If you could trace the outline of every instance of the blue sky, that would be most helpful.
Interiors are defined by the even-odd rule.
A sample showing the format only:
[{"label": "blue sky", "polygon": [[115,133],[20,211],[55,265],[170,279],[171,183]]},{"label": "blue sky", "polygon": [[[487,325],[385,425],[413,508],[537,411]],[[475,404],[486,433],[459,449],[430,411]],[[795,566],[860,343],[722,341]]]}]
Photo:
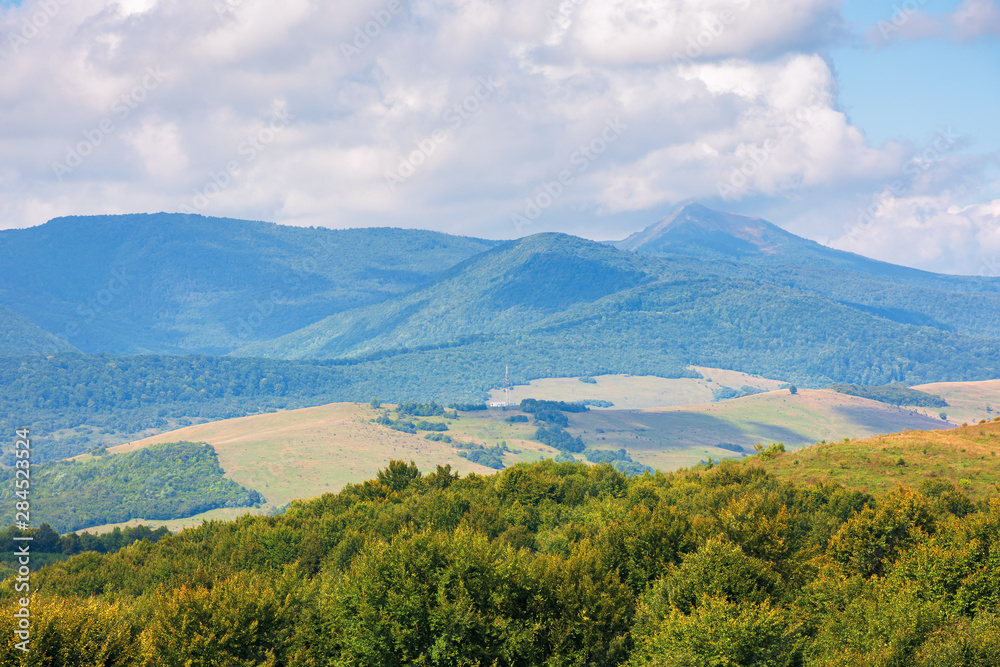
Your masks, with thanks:
[{"label": "blue sky", "polygon": [[[58,215],[169,211],[268,220],[293,225],[422,227],[495,239],[545,231],[562,231],[596,239],[624,238],[689,200],[766,219],[813,240],[896,263],[944,272],[991,275],[1000,263],[1000,50],[1000,0],[847,2],[836,0],[360,0],[350,4],[254,0],[28,0],[0,5],[0,227],[31,227]],[[880,35],[898,5],[917,9],[896,17],[899,29]]]},{"label": "blue sky", "polygon": [[[848,45],[830,49],[830,57],[837,71],[841,106],[875,143],[907,136],[916,140],[932,134],[940,127],[949,124],[961,128],[985,147],[1000,148],[1000,125],[996,121],[1000,103],[1000,46],[996,39],[980,39],[969,43],[956,43],[943,40],[925,40],[894,45],[890,48],[873,48],[868,45]],[[883,2],[854,2],[844,3],[844,17],[852,23],[867,28],[892,17],[892,9]],[[943,13],[954,9],[960,2],[936,2],[929,0],[922,7],[932,13]]]}]

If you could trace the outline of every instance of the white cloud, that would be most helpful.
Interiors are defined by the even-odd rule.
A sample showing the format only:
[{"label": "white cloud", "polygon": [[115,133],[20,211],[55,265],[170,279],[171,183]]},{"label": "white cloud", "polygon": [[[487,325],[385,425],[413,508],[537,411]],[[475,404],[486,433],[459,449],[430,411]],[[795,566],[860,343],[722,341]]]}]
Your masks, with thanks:
[{"label": "white cloud", "polygon": [[583,2],[572,18],[568,38],[578,51],[593,62],[615,64],[660,63],[686,57],[725,57],[780,53],[807,44],[814,48],[839,36],[842,30],[838,0],[681,0],[669,3],[658,0],[609,0],[604,2]]},{"label": "white cloud", "polygon": [[917,8],[915,3],[897,5],[893,5],[893,13],[869,28],[866,33],[869,41],[878,46],[882,46],[893,40],[914,40],[943,38],[959,42],[967,42],[983,37],[1000,37],[1000,8],[994,0],[964,0],[951,11],[938,14],[931,14],[924,10]]},{"label": "white cloud", "polygon": [[964,0],[954,11],[950,16],[952,30],[955,37],[963,42],[983,36],[1000,37],[1000,7],[992,0]]},{"label": "white cloud", "polygon": [[960,205],[954,193],[946,192],[933,196],[916,196],[886,199],[872,219],[851,226],[847,233],[830,243],[835,247],[891,262],[935,271],[971,275],[999,275],[992,268],[1000,254],[1000,200],[971,205]]}]

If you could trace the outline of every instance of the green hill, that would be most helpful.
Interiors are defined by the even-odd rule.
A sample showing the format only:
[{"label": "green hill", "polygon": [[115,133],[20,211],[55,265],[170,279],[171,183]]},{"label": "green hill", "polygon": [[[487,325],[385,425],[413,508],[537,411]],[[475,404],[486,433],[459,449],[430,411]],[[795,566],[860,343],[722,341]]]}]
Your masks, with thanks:
[{"label": "green hill", "polygon": [[764,466],[779,478],[811,483],[836,483],[871,493],[887,492],[899,485],[917,488],[927,484],[943,482],[953,485],[974,500],[995,496],[1000,478],[1000,420],[947,430],[921,431],[917,430],[868,438],[819,444],[795,451],[785,453],[763,462]]},{"label": "green hill", "polygon": [[[411,289],[458,262],[493,246],[495,242],[418,230],[388,229],[357,229],[337,230],[281,226],[271,223],[160,213],[57,218],[35,228],[8,230],[0,250],[0,303],[51,333],[65,335],[74,346],[86,352],[132,353],[225,353],[251,341],[270,338],[301,328],[329,314],[378,301]],[[23,271],[23,257],[45,270]]]},{"label": "green hill", "polygon": [[870,494],[827,481],[815,484],[779,480],[760,465],[729,463],[709,469],[627,478],[610,467],[548,462],[515,466],[493,475],[458,476],[445,466],[425,471],[395,460],[369,480],[313,500],[294,502],[281,517],[246,516],[232,522],[209,522],[155,542],[140,541],[111,554],[84,553],[31,573],[30,655],[15,648],[20,601],[11,579],[0,588],[0,664],[99,664],[108,667],[167,665],[590,665],[645,667],[664,665],[753,665],[783,667],[882,665],[953,667],[996,664],[1000,653],[1000,620],[995,593],[1000,585],[1000,504],[995,497],[977,503],[948,483]]},{"label": "green hill", "polygon": [[[175,519],[222,507],[249,507],[264,500],[257,492],[248,490],[224,476],[214,450],[208,445],[174,441],[123,454],[91,457],[84,461],[72,460],[33,466],[31,473],[30,508],[35,517],[40,517],[60,533],[138,518],[153,519]],[[0,469],[0,525],[7,526],[15,523],[15,468]]]},{"label": "green hill", "polygon": [[[995,321],[981,332],[975,321],[966,327],[979,333],[959,333],[951,327],[894,320],[862,307],[773,280],[755,266],[680,256],[657,259],[564,235],[541,234],[507,243],[461,263],[413,292],[370,306],[334,315],[292,334],[242,348],[235,355],[280,358],[306,358],[369,355],[382,350],[448,345],[450,357],[463,356],[471,366],[508,361],[533,368],[564,355],[551,353],[561,347],[581,360],[566,370],[546,376],[628,372],[643,364],[675,368],[692,364],[737,370],[814,386],[846,381],[863,384],[1000,378],[999,339],[991,336]],[[892,288],[915,301],[929,296],[928,288],[895,282]],[[1000,296],[981,294],[992,301],[985,312],[1000,314]],[[433,371],[424,384],[433,384]]]},{"label": "green hill", "polygon": [[25,318],[5,307],[0,305],[0,356],[34,354],[50,354],[58,352],[73,352],[77,349],[63,339],[58,338],[54,335],[37,326]]}]

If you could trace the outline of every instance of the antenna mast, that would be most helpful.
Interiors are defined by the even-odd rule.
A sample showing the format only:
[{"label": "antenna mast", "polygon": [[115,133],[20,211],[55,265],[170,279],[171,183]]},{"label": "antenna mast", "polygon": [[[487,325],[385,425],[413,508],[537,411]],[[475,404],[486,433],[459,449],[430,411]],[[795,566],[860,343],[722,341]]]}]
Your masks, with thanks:
[{"label": "antenna mast", "polygon": [[510,405],[510,393],[509,370],[509,365],[505,365],[505,402],[507,407],[511,406]]}]

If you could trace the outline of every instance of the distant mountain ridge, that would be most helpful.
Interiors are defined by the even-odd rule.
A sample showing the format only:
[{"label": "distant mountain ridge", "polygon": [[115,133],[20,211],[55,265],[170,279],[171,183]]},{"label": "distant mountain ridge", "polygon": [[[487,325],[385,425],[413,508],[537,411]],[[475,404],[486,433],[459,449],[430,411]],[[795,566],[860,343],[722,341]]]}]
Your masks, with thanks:
[{"label": "distant mountain ridge", "polygon": [[664,219],[613,244],[617,248],[644,254],[691,254],[712,250],[723,256],[740,257],[756,253],[775,256],[781,255],[790,247],[800,247],[811,242],[791,234],[764,220],[710,209],[700,204],[687,204],[677,209]]},{"label": "distant mountain ridge", "polygon": [[0,252],[0,304],[85,352],[186,354],[195,353],[222,354],[253,341],[275,337],[313,323],[326,315],[377,301],[409,290],[456,263],[494,246],[497,242],[419,230],[375,228],[339,230],[290,227],[270,223],[164,213],[58,218],[34,228],[4,231]]},{"label": "distant mountain ridge", "polygon": [[357,371],[370,362],[371,387],[384,377],[394,387],[414,375],[427,388],[439,380],[464,396],[482,391],[486,368],[514,360],[531,378],[560,373],[682,373],[689,364],[728,368],[815,385],[832,382],[869,383],[982,379],[1000,376],[1000,280],[939,275],[878,262],[802,239],[766,221],[690,204],[615,245],[547,232],[505,242],[402,229],[305,229],[255,222],[167,214],[57,219],[34,229],[7,231],[0,257],[32,257],[46,271],[18,272],[13,261],[0,262],[0,302],[22,318],[16,328],[60,334],[72,323],[78,330],[68,341],[84,352],[228,355],[277,359],[340,359]]},{"label": "distant mountain ridge", "polygon": [[826,246],[790,233],[764,219],[710,209],[698,203],[689,203],[679,207],[663,219],[611,245],[621,249],[655,256],[688,255],[708,259],[721,259],[774,266],[783,265],[818,266],[841,269],[930,286],[964,284],[975,285],[974,289],[998,290],[996,280],[988,287],[989,282],[975,277],[947,276],[884,262]]}]

